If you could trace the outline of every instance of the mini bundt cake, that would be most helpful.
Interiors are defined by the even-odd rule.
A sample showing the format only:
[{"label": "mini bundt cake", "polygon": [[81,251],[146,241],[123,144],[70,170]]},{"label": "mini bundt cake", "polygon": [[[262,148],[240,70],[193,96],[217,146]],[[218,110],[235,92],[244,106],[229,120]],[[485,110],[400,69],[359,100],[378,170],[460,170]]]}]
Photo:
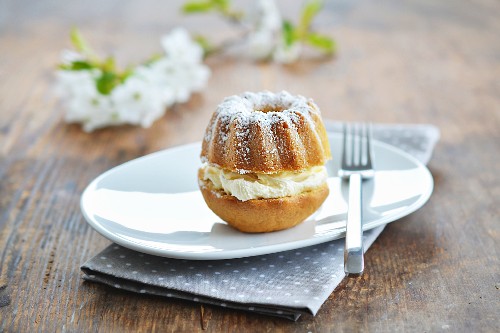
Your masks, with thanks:
[{"label": "mini bundt cake", "polygon": [[319,208],[330,192],[326,183],[327,173],[324,165],[331,156],[327,135],[317,106],[313,101],[302,96],[294,96],[284,91],[276,94],[268,92],[252,93],[248,92],[226,98],[217,108],[208,125],[202,145],[201,159],[203,163],[198,175],[201,191],[207,204],[219,217],[238,230],[246,232],[267,232],[285,229],[297,225]]}]

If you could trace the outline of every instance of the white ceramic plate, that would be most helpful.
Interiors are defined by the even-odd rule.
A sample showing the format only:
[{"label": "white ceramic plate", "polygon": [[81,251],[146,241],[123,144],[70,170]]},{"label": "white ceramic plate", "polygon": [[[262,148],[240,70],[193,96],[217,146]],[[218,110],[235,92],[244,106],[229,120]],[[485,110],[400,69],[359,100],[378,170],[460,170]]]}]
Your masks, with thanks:
[{"label": "white ceramic plate", "polygon": [[[199,155],[201,147],[200,143],[185,145],[162,151],[133,160],[109,170],[92,181],[81,196],[81,207],[84,217],[93,228],[110,240],[125,247],[149,254],[174,258],[202,260],[226,259],[259,255],[304,247],[344,237],[347,206],[347,184],[336,177],[341,149],[341,136],[333,134],[329,136],[334,161],[328,163],[330,195],[320,209],[307,220],[294,228],[277,232],[261,234],[247,234],[236,231],[223,222],[206,206],[197,184],[197,170],[200,165]],[[377,171],[374,179],[363,181],[364,231],[398,219],[415,211],[427,201],[433,191],[433,180],[427,168],[414,158],[400,150],[374,140],[373,147]]]}]

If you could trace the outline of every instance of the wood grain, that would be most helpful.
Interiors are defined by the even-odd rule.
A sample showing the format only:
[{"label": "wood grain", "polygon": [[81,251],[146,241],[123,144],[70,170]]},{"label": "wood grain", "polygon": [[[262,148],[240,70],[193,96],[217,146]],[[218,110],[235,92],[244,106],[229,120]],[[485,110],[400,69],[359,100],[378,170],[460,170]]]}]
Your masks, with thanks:
[{"label": "wood grain", "polygon": [[[287,66],[251,62],[226,56],[208,60],[213,72],[208,88],[188,103],[174,107],[148,130],[126,126],[86,134],[76,125],[63,124],[64,109],[53,95],[53,70],[61,49],[69,46],[67,34],[71,26],[78,26],[98,49],[118,55],[120,63],[136,62],[159,49],[159,37],[177,24],[218,37],[233,33],[218,18],[201,16],[185,18],[178,14],[181,1],[105,1],[59,2],[0,1],[0,270],[0,331],[13,332],[101,331],[106,332],[227,332],[242,331],[257,332],[402,331],[499,332],[500,278],[498,254],[500,241],[500,179],[497,172],[500,164],[500,19],[499,1],[376,1],[329,1],[317,21],[317,27],[334,35],[340,47],[335,60],[326,60],[310,55],[298,64]],[[430,202],[417,212],[388,226],[366,255],[366,273],[360,278],[344,279],[315,317],[305,315],[297,323],[233,310],[124,292],[82,281],[79,266],[110,243],[86,225],[79,210],[80,193],[94,177],[113,166],[148,153],[200,139],[213,109],[226,95],[253,90],[286,90],[314,98],[326,118],[393,123],[433,123],[440,128],[442,136],[430,165],[436,187]],[[297,15],[301,2],[280,3],[288,16]]]}]

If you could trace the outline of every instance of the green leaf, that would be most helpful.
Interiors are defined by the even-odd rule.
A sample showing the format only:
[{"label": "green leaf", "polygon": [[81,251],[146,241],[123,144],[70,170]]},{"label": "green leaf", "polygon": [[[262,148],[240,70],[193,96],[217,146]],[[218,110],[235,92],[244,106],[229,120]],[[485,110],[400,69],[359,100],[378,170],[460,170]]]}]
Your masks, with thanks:
[{"label": "green leaf", "polygon": [[230,0],[211,0],[212,4],[222,10],[226,10],[229,9],[230,4]]},{"label": "green leaf", "polygon": [[87,43],[82,36],[77,28],[73,28],[70,33],[70,38],[73,45],[77,51],[84,53],[91,53],[91,50]]},{"label": "green leaf", "polygon": [[159,60],[165,56],[161,53],[156,53],[152,55],[147,59],[147,60],[142,63],[147,66],[148,66]]},{"label": "green leaf", "polygon": [[116,69],[115,60],[113,57],[109,57],[102,63],[102,67],[103,71],[108,72],[114,72]]},{"label": "green leaf", "polygon": [[308,0],[304,6],[300,20],[300,23],[306,26],[309,26],[314,18],[321,10],[323,6],[323,0]]},{"label": "green leaf", "polygon": [[199,44],[202,48],[204,52],[204,56],[205,55],[209,54],[214,51],[214,48],[207,38],[201,35],[196,35],[194,36],[193,37],[194,41]]},{"label": "green leaf", "polygon": [[67,70],[77,71],[82,70],[89,70],[95,67],[90,63],[87,61],[81,60],[77,60],[79,61],[73,61],[72,63],[68,64],[62,64],[58,66],[60,68],[58,69]]},{"label": "green leaf", "polygon": [[182,7],[182,11],[185,13],[194,13],[207,12],[214,9],[215,7],[214,3],[211,1],[193,1],[185,3]]},{"label": "green leaf", "polygon": [[133,66],[129,66],[121,73],[120,77],[120,81],[121,83],[125,82],[127,78],[128,78],[133,74],[134,68]]},{"label": "green leaf", "polygon": [[81,61],[73,61],[71,64],[71,70],[89,70],[93,68],[92,64],[91,64],[88,62],[83,60]]},{"label": "green leaf", "polygon": [[305,38],[306,35],[314,18],[321,10],[323,6],[323,0],[310,0],[305,3],[302,11],[300,20],[298,26],[298,33],[300,38]]},{"label": "green leaf", "polygon": [[293,25],[290,21],[284,19],[282,29],[283,34],[283,38],[286,46],[290,46],[294,44],[297,40],[297,36],[295,27]]},{"label": "green leaf", "polygon": [[99,92],[104,95],[109,95],[114,88],[119,84],[121,83],[120,79],[119,78],[115,73],[111,72],[102,72],[101,76],[96,79],[96,87]]},{"label": "green leaf", "polygon": [[312,46],[314,47],[322,50],[329,54],[333,54],[335,52],[336,48],[336,44],[334,40],[328,36],[323,35],[315,33],[309,33],[307,36],[306,42]]}]

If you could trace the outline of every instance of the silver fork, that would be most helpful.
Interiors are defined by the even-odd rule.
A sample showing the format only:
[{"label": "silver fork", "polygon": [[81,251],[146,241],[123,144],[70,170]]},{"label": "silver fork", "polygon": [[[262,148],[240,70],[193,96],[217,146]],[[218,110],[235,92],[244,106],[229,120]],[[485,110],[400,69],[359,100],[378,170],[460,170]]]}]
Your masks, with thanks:
[{"label": "silver fork", "polygon": [[349,180],[349,197],[344,255],[344,269],[347,274],[362,274],[364,267],[364,251],[362,238],[363,234],[362,203],[362,180],[373,177],[374,173],[372,162],[371,139],[371,126],[366,124],[356,125],[350,125],[344,124],[343,129],[343,149],[341,167],[338,173],[341,178]]}]

